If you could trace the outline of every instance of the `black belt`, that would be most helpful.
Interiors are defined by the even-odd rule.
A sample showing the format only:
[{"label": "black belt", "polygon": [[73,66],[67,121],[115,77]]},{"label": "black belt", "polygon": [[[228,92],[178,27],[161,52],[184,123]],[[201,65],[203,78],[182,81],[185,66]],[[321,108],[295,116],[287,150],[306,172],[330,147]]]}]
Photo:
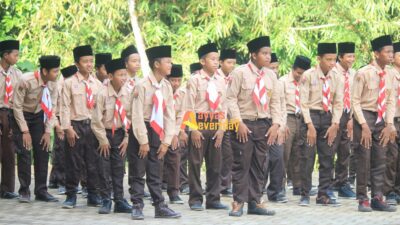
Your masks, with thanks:
[{"label": "black belt", "polygon": [[310,110],[309,109],[310,113],[314,113],[322,115],[331,114],[331,112],[329,111],[327,112],[323,110]]},{"label": "black belt", "polygon": [[394,122],[400,122],[400,117],[394,117]]},{"label": "black belt", "polygon": [[8,108],[2,107],[4,108],[0,108],[0,111],[10,111],[12,109]]},{"label": "black belt", "polygon": [[72,121],[76,123],[81,123],[85,125],[90,125],[91,124],[91,120],[89,119],[84,119],[86,120],[82,120],[78,121],[74,120]]},{"label": "black belt", "polygon": [[266,117],[267,118],[256,118],[256,117],[253,119],[242,119],[243,122],[251,122],[262,121],[266,121],[270,119]]},{"label": "black belt", "polygon": [[287,116],[290,117],[300,118],[303,116],[299,113],[295,114],[289,114],[288,112]]}]

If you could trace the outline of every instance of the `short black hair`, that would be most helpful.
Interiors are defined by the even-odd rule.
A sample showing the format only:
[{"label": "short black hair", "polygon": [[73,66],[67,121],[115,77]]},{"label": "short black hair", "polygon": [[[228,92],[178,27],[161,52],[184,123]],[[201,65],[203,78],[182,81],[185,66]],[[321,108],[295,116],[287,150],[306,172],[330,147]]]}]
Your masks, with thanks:
[{"label": "short black hair", "polygon": [[9,54],[14,50],[5,50],[1,52],[0,53],[0,58],[3,58],[4,56],[4,54]]},{"label": "short black hair", "polygon": [[95,64],[95,68],[99,69],[100,67],[104,65],[105,67],[105,64]]},{"label": "short black hair", "polygon": [[150,59],[149,61],[149,65],[152,70],[154,69],[154,63],[156,62],[160,62],[161,60],[161,58],[153,58],[155,59]]}]

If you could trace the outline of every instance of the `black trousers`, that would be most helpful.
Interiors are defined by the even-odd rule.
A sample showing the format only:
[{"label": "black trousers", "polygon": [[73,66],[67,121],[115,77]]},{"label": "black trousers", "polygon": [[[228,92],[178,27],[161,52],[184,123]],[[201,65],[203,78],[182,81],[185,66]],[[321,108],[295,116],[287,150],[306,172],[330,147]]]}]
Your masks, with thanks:
[{"label": "black trousers", "polygon": [[68,142],[66,143],[65,158],[66,180],[66,194],[70,196],[76,195],[77,191],[77,188],[82,177],[82,163],[84,161],[87,175],[87,190],[89,194],[98,194],[99,184],[99,153],[97,149],[98,144],[96,138],[92,132],[90,124],[90,120],[84,120],[82,121],[71,121],[71,125],[72,125],[75,131],[80,138],[76,140],[74,147],[70,146]]},{"label": "black trousers", "polygon": [[243,121],[252,133],[248,135],[248,141],[245,143],[241,143],[236,137],[236,132],[231,130],[231,143],[233,154],[232,182],[233,186],[233,195],[234,201],[241,203],[254,201],[260,204],[262,195],[262,187],[264,183],[265,173],[265,167],[268,166],[269,158],[269,152],[272,147],[267,145],[267,139],[265,135],[271,126],[271,119],[259,119],[261,120],[251,121],[243,120]]},{"label": "black trousers", "polygon": [[285,187],[287,180],[291,180],[294,188],[301,188],[301,181],[300,164],[299,162],[300,158],[301,150],[303,143],[301,136],[302,119],[300,115],[288,114],[287,117],[287,125],[290,131],[289,136],[285,143],[283,144],[284,150],[284,178],[282,186]]},{"label": "black trousers", "polygon": [[[24,117],[27,123],[30,134],[31,134],[33,150],[34,169],[35,183],[34,194],[38,195],[47,193],[47,176],[48,170],[49,152],[43,150],[43,146],[39,143],[44,133],[43,111],[42,111],[38,113],[32,113],[24,112]],[[29,187],[31,183],[31,165],[32,161],[31,156],[31,151],[30,151],[23,147],[23,143],[22,134],[18,125],[14,118],[11,123],[12,125],[14,142],[17,150],[18,176],[20,184],[19,194],[24,195],[30,195],[30,191]]]},{"label": "black trousers", "polygon": [[265,179],[265,183],[264,188],[267,183],[269,177],[269,184],[267,188],[267,193],[269,201],[270,200],[276,200],[276,199],[278,195],[282,190],[283,186],[282,185],[284,178],[284,152],[283,145],[279,145],[275,144],[271,146],[270,145],[269,157],[269,161],[266,165],[265,170],[266,168]]},{"label": "black trousers", "polygon": [[[103,199],[110,199],[112,190],[114,193],[114,201],[118,201],[123,200],[123,196],[124,194],[123,189],[124,167],[124,157],[121,156],[119,146],[122,142],[125,136],[125,132],[124,129],[117,129],[112,137],[112,130],[106,130],[107,138],[109,142],[111,147],[109,156],[105,157],[100,155],[100,161],[99,165],[100,173],[100,178],[99,182],[100,190],[100,194]],[[111,182],[109,181],[111,177]]]},{"label": "black trousers", "polygon": [[[180,156],[180,186],[181,190],[189,185],[188,180],[188,157],[189,147],[187,144],[187,146],[179,148]],[[189,136],[189,132],[185,132],[188,134]]]},{"label": "black trousers", "polygon": [[379,137],[381,133],[385,126],[385,122],[381,121],[380,123],[376,124],[377,117],[377,113],[363,110],[363,114],[370,129],[372,134],[372,146],[370,149],[366,149],[365,147],[360,144],[361,140],[362,128],[358,121],[354,120],[354,141],[357,147],[355,150],[355,155],[357,159],[357,184],[356,188],[357,198],[361,200],[368,199],[367,191],[368,181],[370,176],[371,186],[371,197],[379,196],[383,195],[384,182],[386,166],[386,154],[388,149],[387,145],[386,148],[379,144],[380,140]]},{"label": "black trousers", "polygon": [[[310,147],[307,143],[307,133],[308,129],[306,124],[303,121],[302,132],[303,147],[302,150],[300,163],[302,170],[302,181],[301,196],[309,196],[309,191],[311,190],[312,182],[312,174],[315,157],[315,152],[317,148],[319,166],[319,176],[318,197],[327,196],[327,192],[331,185],[330,185],[333,178],[334,160],[334,150],[333,146],[329,146],[328,143],[327,138],[324,137],[328,129],[331,125],[332,118],[332,114],[329,112],[327,113],[323,111],[315,111],[311,110],[310,115],[317,133],[317,138],[316,145]],[[335,139],[334,145],[336,141]]]},{"label": "black trousers", "polygon": [[169,197],[179,196],[180,180],[180,147],[173,151],[171,147],[169,147],[167,152],[165,156],[164,157],[164,163],[162,166],[163,181],[167,184],[167,193]]},{"label": "black trousers", "polygon": [[1,175],[0,192],[15,192],[15,146],[11,138],[12,133],[9,120],[9,117],[13,115],[10,109],[0,108],[0,128],[1,132],[0,141],[0,155],[1,171]]},{"label": "black trousers", "polygon": [[131,196],[131,200],[133,204],[139,204],[143,207],[144,188],[145,180],[144,176],[146,175],[146,183],[151,195],[153,201],[153,205],[157,205],[164,202],[164,198],[162,194],[161,186],[162,182],[161,170],[163,162],[163,160],[159,160],[157,153],[158,149],[161,144],[159,137],[150,126],[150,124],[146,121],[150,150],[148,154],[144,159],[140,158],[138,154],[140,145],[137,140],[132,131],[129,132],[128,156],[129,168],[129,191]]},{"label": "black trousers", "polygon": [[399,156],[400,134],[400,117],[396,117],[398,118],[395,118],[394,125],[397,131],[397,137],[395,143],[388,143],[387,158],[386,164],[385,177],[384,194],[387,195],[392,192],[398,194],[400,194],[400,160]]},{"label": "black trousers", "polygon": [[65,149],[66,139],[62,140],[58,138],[57,134],[55,132],[54,148],[53,146],[52,157],[52,168],[50,174],[50,178],[49,176],[50,183],[59,184],[57,185],[65,186]]},{"label": "black trousers", "polygon": [[335,144],[334,149],[337,155],[337,159],[335,165],[335,186],[340,186],[344,185],[348,182],[349,172],[349,167],[351,148],[350,150],[351,145],[347,130],[347,124],[350,119],[350,113],[343,112],[340,122],[337,137],[338,139]]},{"label": "black trousers", "polygon": [[230,136],[230,132],[225,132],[224,135],[222,146],[222,161],[220,177],[221,181],[221,191],[231,188],[232,178],[232,172],[233,156],[232,152]]}]

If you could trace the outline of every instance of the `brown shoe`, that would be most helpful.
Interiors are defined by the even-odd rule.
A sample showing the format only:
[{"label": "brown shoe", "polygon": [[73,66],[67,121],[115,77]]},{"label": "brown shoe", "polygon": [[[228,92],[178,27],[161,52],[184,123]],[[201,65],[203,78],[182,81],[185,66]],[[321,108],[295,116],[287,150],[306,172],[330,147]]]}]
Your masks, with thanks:
[{"label": "brown shoe", "polygon": [[232,204],[232,209],[229,213],[229,216],[239,217],[242,216],[243,212],[243,205],[244,205],[243,203],[239,203],[235,201]]},{"label": "brown shoe", "polygon": [[248,209],[247,213],[249,214],[258,215],[262,215],[271,216],[275,215],[275,212],[276,211],[267,209],[265,204],[263,203],[258,203],[254,201],[248,203]]}]

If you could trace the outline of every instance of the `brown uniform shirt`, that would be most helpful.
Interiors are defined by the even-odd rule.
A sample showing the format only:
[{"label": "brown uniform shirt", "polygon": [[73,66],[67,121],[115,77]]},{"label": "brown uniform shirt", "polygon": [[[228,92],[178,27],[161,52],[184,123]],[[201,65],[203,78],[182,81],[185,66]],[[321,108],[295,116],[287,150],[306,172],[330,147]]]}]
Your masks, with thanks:
[{"label": "brown uniform shirt", "polygon": [[393,90],[395,94],[395,112],[394,117],[400,117],[400,106],[398,102],[399,98],[399,93],[400,75],[400,71],[394,68],[393,67],[393,72],[395,75],[394,83],[393,86]]},{"label": "brown uniform shirt", "polygon": [[[96,105],[93,111],[91,125],[92,130],[98,140],[100,145],[110,144],[107,138],[106,133],[106,129],[112,129],[114,121],[114,114],[116,99],[119,98],[126,112],[131,109],[129,101],[130,96],[125,86],[123,86],[117,94],[113,87],[110,83],[100,90],[97,95]],[[120,115],[118,117],[115,128],[116,129],[122,128],[123,126]],[[124,141],[127,141],[127,134]],[[131,119],[127,117],[128,121]]]},{"label": "brown uniform shirt", "polygon": [[179,135],[181,128],[180,128],[182,124],[184,115],[186,112],[186,106],[185,102],[186,88],[182,87],[179,87],[174,94],[174,104],[176,115],[176,130],[175,128],[176,133],[174,134]]},{"label": "brown uniform shirt", "polygon": [[[71,121],[81,121],[87,119],[91,119],[92,114],[92,110],[87,107],[86,88],[84,81],[84,77],[78,72],[77,74],[65,80],[62,95],[61,105],[63,109],[61,112],[61,125],[63,129],[69,129],[71,126]],[[104,88],[104,85],[96,78],[92,75],[89,75],[88,80],[90,86],[93,94],[93,98],[95,101],[96,96],[100,89]]]},{"label": "brown uniform shirt", "polygon": [[0,108],[12,108],[12,95],[11,98],[9,100],[9,104],[5,104],[4,102],[4,98],[6,90],[5,78],[7,73],[11,76],[11,84],[13,88],[14,92],[18,82],[22,79],[22,72],[14,66],[10,66],[8,70],[6,72],[0,64]]},{"label": "brown uniform shirt", "polygon": [[280,109],[281,119],[280,126],[282,129],[286,126],[287,116],[286,102],[285,97],[284,88],[284,84],[282,81],[278,80],[277,83],[277,87],[279,91]]},{"label": "brown uniform shirt", "polygon": [[[362,110],[377,112],[378,105],[377,101],[379,94],[379,86],[380,78],[378,74],[383,70],[374,62],[358,70],[354,80],[354,83],[352,91],[352,98],[351,98],[354,116],[357,121],[361,124],[366,123]],[[386,91],[386,116],[384,119],[386,123],[393,124],[393,120],[395,109],[395,95],[393,92],[393,85],[395,81],[395,75],[392,68],[390,66],[386,66],[384,70],[386,73],[385,77]]]},{"label": "brown uniform shirt", "polygon": [[[133,132],[138,141],[140,145],[148,144],[148,140],[147,131],[146,127],[145,122],[150,122],[153,106],[153,102],[152,98],[156,90],[156,88],[152,85],[158,83],[153,73],[150,72],[149,76],[142,79],[135,87],[133,99],[131,112],[132,116],[132,126]],[[175,134],[175,127],[176,123],[175,114],[175,110],[173,106],[173,93],[172,88],[170,84],[165,78],[160,81],[161,86],[161,90],[164,100],[166,106],[165,110],[163,114],[164,132],[164,140],[160,141],[165,144],[170,145],[173,137]]]},{"label": "brown uniform shirt", "polygon": [[[317,66],[305,71],[303,75],[301,80],[300,91],[300,102],[305,124],[312,122],[310,115],[310,110],[323,110],[323,97],[322,90],[323,86],[323,82],[322,78],[326,77],[325,76],[318,64]],[[343,107],[343,93],[344,83],[338,80],[336,76],[332,76],[328,73],[327,77],[330,77],[329,81],[330,87],[331,103],[329,107],[332,114],[332,123],[339,123],[342,115]]]},{"label": "brown uniform shirt", "polygon": [[[296,90],[296,86],[294,83],[294,76],[293,78],[292,72],[289,73],[281,77],[280,80],[283,84],[283,89],[285,97],[286,109],[286,113],[289,114],[295,114],[296,106],[295,102]],[[300,85],[300,81],[299,80],[298,85]]]},{"label": "brown uniform shirt", "polygon": [[[135,77],[131,77],[127,79],[126,83],[124,85],[127,92],[129,96],[129,98],[128,102],[131,104],[133,100],[133,91],[138,81],[139,83],[139,78]],[[131,116],[131,110],[130,110],[126,113],[128,113],[128,117],[130,120]]]},{"label": "brown uniform shirt", "polygon": [[[186,104],[186,110],[191,111],[197,113],[203,113],[212,111],[206,98],[208,83],[209,82],[206,78],[209,76],[201,69],[198,73],[191,76],[187,83]],[[226,90],[225,81],[223,77],[219,75],[215,74],[209,79],[214,80],[218,93],[220,97],[220,102],[215,112],[226,112]]]},{"label": "brown uniform shirt", "polygon": [[[13,111],[15,119],[22,133],[23,132],[29,131],[27,124],[24,117],[23,112],[38,113],[42,110],[41,105],[41,101],[43,90],[44,81],[40,77],[36,78],[33,72],[22,74],[22,78],[14,90],[13,99]],[[51,133],[56,120],[54,113],[56,109],[56,105],[58,93],[57,88],[57,82],[47,82],[47,86],[50,92],[52,104],[53,115],[50,119],[46,121],[45,128],[45,132]]]},{"label": "brown uniform shirt", "polygon": [[[233,79],[227,91],[227,100],[228,110],[232,120],[237,120],[242,121],[242,119],[248,119],[252,120],[258,118],[272,118],[273,124],[281,124],[281,118],[282,118],[280,110],[280,98],[277,84],[278,80],[275,74],[272,70],[266,68],[262,68],[265,74],[264,77],[264,82],[267,90],[268,100],[268,110],[266,111],[261,107],[257,107],[253,100],[252,95],[256,82],[257,76],[256,71],[252,71],[246,63],[236,68],[232,73]],[[249,62],[254,70],[257,67],[251,62]]]},{"label": "brown uniform shirt", "polygon": [[[346,72],[344,68],[338,63],[337,63],[335,67],[330,71],[330,75],[333,76],[335,76],[337,80],[339,80],[340,83],[343,84],[343,100],[344,98],[344,94],[345,88],[344,90],[345,82],[345,77],[344,73]],[[349,75],[349,80],[350,98],[350,106],[352,109],[351,105],[351,95],[353,84],[354,79],[356,72],[354,69],[350,68],[347,72]],[[351,110],[350,114],[350,118],[352,118],[352,110]]]}]

